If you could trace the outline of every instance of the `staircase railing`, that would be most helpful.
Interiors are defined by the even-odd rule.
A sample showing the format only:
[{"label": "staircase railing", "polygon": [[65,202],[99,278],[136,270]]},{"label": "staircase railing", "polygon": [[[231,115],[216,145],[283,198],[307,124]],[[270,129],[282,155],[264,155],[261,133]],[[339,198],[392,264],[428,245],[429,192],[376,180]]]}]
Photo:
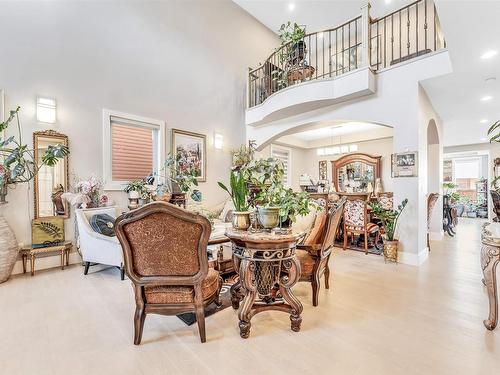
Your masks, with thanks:
[{"label": "staircase railing", "polygon": [[445,47],[445,45],[435,7],[431,0],[419,0],[379,19],[371,20],[369,13],[370,5],[364,6],[360,15],[334,28],[307,34],[297,43],[284,45],[277,49],[257,69],[250,69],[248,76],[248,89],[247,106],[251,108],[262,103],[271,95],[286,88],[305,81],[332,78],[362,67],[371,66],[375,71]]}]

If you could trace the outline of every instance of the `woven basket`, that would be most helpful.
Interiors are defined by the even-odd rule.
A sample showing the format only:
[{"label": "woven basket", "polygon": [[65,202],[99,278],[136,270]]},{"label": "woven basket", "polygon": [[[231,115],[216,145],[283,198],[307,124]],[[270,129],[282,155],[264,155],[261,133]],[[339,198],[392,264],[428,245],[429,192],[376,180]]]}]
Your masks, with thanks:
[{"label": "woven basket", "polygon": [[18,255],[19,250],[17,241],[14,233],[1,213],[0,214],[0,284],[8,280],[10,276]]}]

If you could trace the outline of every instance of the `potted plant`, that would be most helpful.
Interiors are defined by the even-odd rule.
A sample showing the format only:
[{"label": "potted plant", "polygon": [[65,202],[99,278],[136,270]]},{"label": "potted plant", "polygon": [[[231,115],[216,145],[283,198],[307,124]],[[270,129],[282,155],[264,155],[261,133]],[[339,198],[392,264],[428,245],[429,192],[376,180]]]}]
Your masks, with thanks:
[{"label": "potted plant", "polygon": [[373,214],[381,221],[383,228],[383,232],[382,236],[384,244],[384,257],[386,260],[397,261],[398,247],[398,240],[394,237],[399,217],[408,202],[408,199],[404,199],[396,210],[384,209],[378,202],[370,204]]},{"label": "potted plant", "polygon": [[258,221],[261,226],[266,229],[271,229],[279,225],[279,215],[281,199],[281,195],[283,188],[283,181],[284,171],[283,164],[279,159],[273,158],[259,159],[250,161],[242,170],[249,182],[250,188],[253,192],[250,198],[250,203],[256,208]]},{"label": "potted plant", "polygon": [[471,202],[468,205],[467,217],[472,218],[477,218],[477,205]]},{"label": "potted plant", "polygon": [[129,194],[129,198],[132,199],[141,199],[144,193],[147,193],[146,185],[146,181],[137,179],[129,182],[124,189],[125,192]]},{"label": "potted plant", "polygon": [[280,195],[281,199],[279,204],[280,208],[279,212],[280,222],[283,227],[290,227],[292,223],[296,221],[296,216],[304,216],[308,214],[311,210],[311,201],[308,194],[305,192],[295,192],[290,188],[284,188]]},{"label": "potted plant", "polygon": [[[500,143],[500,121],[496,121],[496,122],[492,124],[488,130],[488,131],[487,135],[491,137],[490,138],[489,142],[492,143]],[[492,179],[491,186],[492,189],[495,190],[500,193],[500,174],[495,173],[495,177]],[[494,170],[497,171],[500,166],[500,158],[496,158],[494,161]]]},{"label": "potted plant", "polygon": [[[14,135],[0,141],[0,206],[7,203],[6,198],[9,187],[28,182],[34,178],[34,177],[43,166],[53,166],[57,164],[58,160],[69,154],[69,150],[66,145],[59,144],[54,146],[49,145],[41,157],[39,163],[35,163],[35,151],[22,142],[22,134],[19,119],[20,106],[16,110],[12,110],[7,120],[0,123],[0,134],[4,134],[4,132],[15,119],[17,126],[17,139]],[[14,234],[4,217],[0,213],[0,283],[4,282],[9,278],[18,255],[18,244]]]},{"label": "potted plant", "polygon": [[248,192],[247,183],[242,172],[238,171],[230,171],[230,191],[222,182],[218,182],[219,186],[228,193],[231,198],[235,208],[232,222],[233,228],[240,230],[247,230],[250,226],[250,215],[248,201]]}]

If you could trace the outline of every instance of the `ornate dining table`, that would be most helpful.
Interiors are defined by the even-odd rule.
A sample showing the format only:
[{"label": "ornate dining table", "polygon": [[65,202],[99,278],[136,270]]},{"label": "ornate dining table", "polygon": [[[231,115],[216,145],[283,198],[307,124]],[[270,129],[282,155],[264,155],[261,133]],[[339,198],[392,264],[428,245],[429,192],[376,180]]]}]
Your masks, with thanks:
[{"label": "ornate dining table", "polygon": [[500,223],[484,223],[481,238],[482,243],[481,254],[481,265],[484,277],[483,283],[486,287],[489,301],[489,316],[483,323],[488,330],[493,330],[497,326],[498,320],[498,289],[496,277],[496,268],[500,260]]},{"label": "ornate dining table", "polygon": [[254,233],[247,231],[242,231],[229,228],[225,233],[232,243],[234,265],[240,280],[231,287],[231,297],[233,308],[238,309],[240,335],[243,339],[249,337],[252,317],[262,311],[275,310],[290,314],[291,329],[296,332],[300,331],[302,319],[301,315],[303,307],[299,300],[294,295],[291,289],[300,278],[300,264],[295,255],[296,244],[303,237],[303,233],[278,234],[263,232]]}]

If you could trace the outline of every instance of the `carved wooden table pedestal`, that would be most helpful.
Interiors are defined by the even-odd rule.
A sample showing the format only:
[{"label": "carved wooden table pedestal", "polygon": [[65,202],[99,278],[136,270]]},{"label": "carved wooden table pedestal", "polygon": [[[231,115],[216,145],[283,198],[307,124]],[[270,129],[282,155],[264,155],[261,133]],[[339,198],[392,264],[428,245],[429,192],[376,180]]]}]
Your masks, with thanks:
[{"label": "carved wooden table pedestal", "polygon": [[498,297],[496,275],[496,268],[500,260],[500,223],[487,223],[483,225],[482,237],[481,264],[484,277],[483,282],[487,288],[489,303],[489,317],[483,323],[488,330],[493,330],[497,326],[498,320]]},{"label": "carved wooden table pedestal", "polygon": [[300,331],[302,306],[299,300],[293,295],[291,288],[300,279],[300,264],[295,255],[296,242],[301,238],[300,234],[279,235],[267,233],[253,233],[228,229],[225,235],[231,240],[233,248],[233,261],[238,274],[240,281],[232,286],[231,291],[232,307],[239,310],[239,320],[240,336],[247,339],[250,333],[251,319],[254,315],[263,311],[274,310],[290,313],[291,329],[296,332]]}]

